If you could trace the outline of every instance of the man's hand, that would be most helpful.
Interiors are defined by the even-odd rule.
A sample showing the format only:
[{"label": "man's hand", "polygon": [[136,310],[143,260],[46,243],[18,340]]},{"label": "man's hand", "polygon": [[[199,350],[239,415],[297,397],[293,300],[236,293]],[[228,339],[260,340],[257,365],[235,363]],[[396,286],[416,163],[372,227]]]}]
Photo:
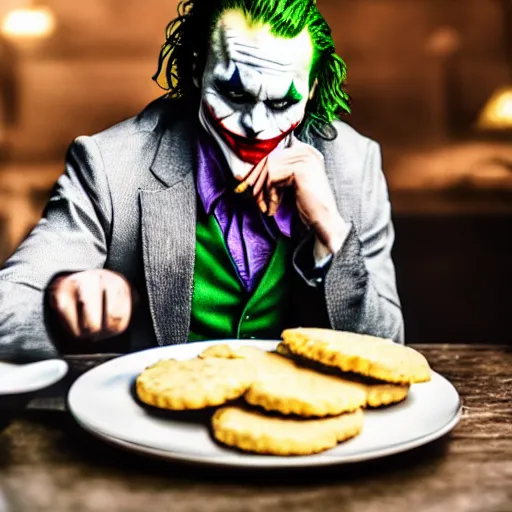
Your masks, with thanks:
[{"label": "man's hand", "polygon": [[345,238],[348,227],[339,213],[326,175],[323,155],[310,145],[301,142],[294,138],[291,147],[273,153],[258,163],[236,191],[241,193],[250,186],[257,202],[262,212],[274,215],[278,208],[281,194],[279,189],[289,186],[293,186],[296,193],[296,204],[298,212],[303,222],[314,230],[319,241],[334,254],[339,250]]},{"label": "man's hand", "polygon": [[122,334],[128,327],[132,312],[132,301],[130,285],[122,275],[108,270],[102,269],[98,270],[89,270],[57,278],[51,283],[48,289],[49,306],[62,323],[71,336],[78,340],[86,340],[97,341]]}]

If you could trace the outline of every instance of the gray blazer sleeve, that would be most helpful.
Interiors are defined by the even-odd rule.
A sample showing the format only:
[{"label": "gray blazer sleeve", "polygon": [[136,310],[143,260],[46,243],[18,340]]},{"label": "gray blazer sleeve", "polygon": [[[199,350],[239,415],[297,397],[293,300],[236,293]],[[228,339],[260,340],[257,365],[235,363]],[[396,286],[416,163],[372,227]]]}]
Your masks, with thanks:
[{"label": "gray blazer sleeve", "polygon": [[94,141],[88,137],[80,137],[74,141],[67,153],[65,173],[60,177],[52,193],[41,220],[0,271],[0,359],[13,360],[42,359],[55,356],[57,352],[45,325],[43,301],[45,289],[55,275],[65,272],[75,272],[93,268],[102,268],[105,262],[112,214],[109,191],[100,153]]},{"label": "gray blazer sleeve", "polygon": [[403,319],[397,290],[394,266],[391,256],[391,252],[394,241],[394,232],[391,216],[391,210],[386,183],[382,168],[380,145],[370,140],[362,177],[359,219],[345,219],[352,222],[349,234],[343,246],[335,256],[325,277],[324,285],[327,308],[332,327],[336,329],[387,337],[402,344],[404,337]]}]

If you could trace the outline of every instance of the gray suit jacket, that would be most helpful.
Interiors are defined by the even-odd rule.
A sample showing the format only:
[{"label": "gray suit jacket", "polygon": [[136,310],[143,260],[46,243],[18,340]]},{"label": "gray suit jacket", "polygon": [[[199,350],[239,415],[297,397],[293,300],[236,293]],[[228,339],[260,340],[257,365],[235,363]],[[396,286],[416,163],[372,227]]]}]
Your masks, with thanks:
[{"label": "gray suit jacket", "polygon": [[[195,254],[196,194],[194,175],[196,116],[170,100],[158,99],[139,115],[94,136],[77,138],[68,150],[65,173],[58,180],[41,220],[0,272],[0,359],[34,359],[54,356],[56,352],[51,331],[45,322],[43,299],[46,286],[56,274],[103,267],[122,273],[140,293],[141,299],[128,332],[126,350],[185,342],[189,331]],[[333,141],[315,140],[314,144],[324,155],[328,176],[340,212],[351,225],[351,231],[342,249],[335,255],[322,285],[315,287],[302,276],[298,280],[297,325],[312,324],[311,310],[323,312],[328,326],[336,329],[380,335],[401,342],[403,338],[403,322],[391,256],[394,234],[386,184],[382,171],[379,146],[344,123],[336,122],[338,137]],[[299,240],[297,253],[307,244]]]}]

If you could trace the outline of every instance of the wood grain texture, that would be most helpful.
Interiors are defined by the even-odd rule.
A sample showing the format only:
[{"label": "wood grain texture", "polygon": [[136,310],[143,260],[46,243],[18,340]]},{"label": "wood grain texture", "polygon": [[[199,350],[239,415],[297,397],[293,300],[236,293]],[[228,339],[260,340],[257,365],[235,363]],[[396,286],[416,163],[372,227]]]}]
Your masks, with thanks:
[{"label": "wood grain texture", "polygon": [[[24,410],[5,424],[0,432],[0,511],[109,511],[138,512],[146,510],[182,512],[203,511],[257,511],[388,512],[512,512],[512,346],[418,345],[418,349],[428,358],[434,369],[452,381],[462,396],[464,407],[463,419],[452,433],[441,440],[403,454],[362,464],[304,471],[279,471],[265,472],[208,470],[150,460],[106,445],[82,431],[65,412]],[[74,375],[99,362],[93,359],[81,358],[73,361]]]}]

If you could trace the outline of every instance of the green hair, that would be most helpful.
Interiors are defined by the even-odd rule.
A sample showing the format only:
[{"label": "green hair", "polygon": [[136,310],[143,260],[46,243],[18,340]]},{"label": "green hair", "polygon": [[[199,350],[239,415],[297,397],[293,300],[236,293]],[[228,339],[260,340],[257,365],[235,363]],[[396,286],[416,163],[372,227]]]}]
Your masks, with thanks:
[{"label": "green hair", "polygon": [[181,0],[178,6],[178,16],[169,23],[166,30],[166,40],[161,49],[158,71],[153,78],[161,87],[169,91],[167,96],[174,99],[180,99],[196,105],[199,100],[199,92],[194,84],[194,76],[205,67],[211,35],[221,14],[228,10],[240,10],[251,23],[269,24],[272,34],[277,37],[294,38],[307,27],[314,48],[310,85],[317,84],[313,98],[307,104],[305,118],[300,128],[299,137],[309,142],[311,131],[326,139],[336,138],[336,132],[331,122],[345,114],[350,113],[350,98],[343,88],[346,78],[346,64],[335,52],[335,47],[330,28],[316,6],[316,0]]}]

